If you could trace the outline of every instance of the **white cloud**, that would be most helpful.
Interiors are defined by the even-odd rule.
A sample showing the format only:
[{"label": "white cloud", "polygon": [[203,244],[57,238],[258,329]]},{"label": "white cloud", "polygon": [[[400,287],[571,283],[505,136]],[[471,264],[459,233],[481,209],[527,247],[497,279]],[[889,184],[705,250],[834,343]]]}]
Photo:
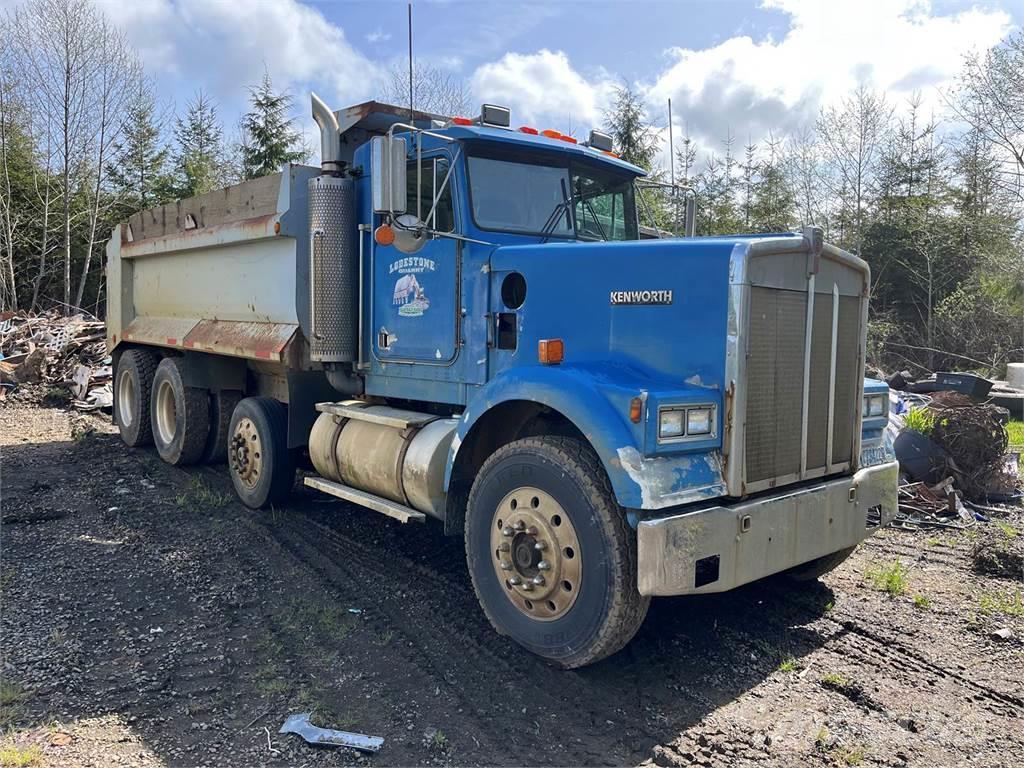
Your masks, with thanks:
[{"label": "white cloud", "polygon": [[939,89],[949,85],[960,70],[963,55],[972,49],[989,47],[999,41],[1012,27],[1006,12],[973,8],[954,14],[935,15],[928,0],[764,0],[762,4],[789,14],[792,26],[782,39],[757,41],[741,35],[700,51],[676,47],[667,52],[670,65],[649,84],[645,92],[651,105],[662,105],[671,96],[676,126],[686,125],[701,145],[721,150],[721,140],[730,128],[739,143],[764,138],[771,129],[779,133],[813,119],[822,104],[835,101],[861,81],[886,92],[897,103],[919,90],[925,102],[940,111]]},{"label": "white cloud", "polygon": [[380,80],[380,69],[351,46],[341,28],[329,22],[319,11],[294,0],[263,0],[258,5],[220,0],[99,0],[98,5],[125,30],[131,43],[138,48],[149,73],[162,85],[168,80],[177,81],[171,88],[186,93],[201,87],[224,105],[238,107],[246,96],[245,86],[257,84],[266,66],[278,88],[302,87],[313,83],[331,103],[340,106],[373,97]]},{"label": "white cloud", "polygon": [[543,49],[533,54],[506,53],[501,59],[478,67],[471,77],[471,90],[476,100],[507,105],[513,109],[513,121],[538,123],[539,128],[553,127],[559,130],[569,131],[566,120],[587,128],[601,124],[603,111],[610,103],[616,83],[603,71],[596,72],[594,78],[589,80],[573,68],[566,54]]},{"label": "white cloud", "polygon": [[385,31],[379,27],[372,32],[368,33],[364,36],[367,41],[372,44],[389,41],[392,37],[391,33]]}]

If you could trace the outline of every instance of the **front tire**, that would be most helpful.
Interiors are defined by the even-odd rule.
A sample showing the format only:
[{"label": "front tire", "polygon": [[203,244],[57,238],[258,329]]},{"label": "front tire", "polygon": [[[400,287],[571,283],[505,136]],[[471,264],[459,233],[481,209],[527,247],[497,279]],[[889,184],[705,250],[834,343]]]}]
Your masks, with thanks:
[{"label": "front tire", "polygon": [[295,477],[295,458],[287,443],[287,409],[283,404],[271,398],[261,397],[249,397],[240,401],[233,411],[230,424],[227,454],[231,478],[237,494],[244,504],[253,509],[262,509],[285,501],[291,492]]},{"label": "front tire", "polygon": [[567,668],[581,667],[607,657],[628,644],[642,623],[651,600],[637,592],[636,539],[613,495],[602,466],[590,447],[575,438],[545,436],[521,439],[499,449],[483,465],[470,491],[465,530],[467,561],[474,588],[487,617],[499,633],[506,634],[528,650]]},{"label": "front tire", "polygon": [[151,426],[155,446],[160,457],[167,463],[178,466],[193,464],[200,460],[209,434],[209,407],[207,390],[185,386],[182,374],[184,363],[180,357],[166,357],[157,366],[153,381],[150,400]]}]

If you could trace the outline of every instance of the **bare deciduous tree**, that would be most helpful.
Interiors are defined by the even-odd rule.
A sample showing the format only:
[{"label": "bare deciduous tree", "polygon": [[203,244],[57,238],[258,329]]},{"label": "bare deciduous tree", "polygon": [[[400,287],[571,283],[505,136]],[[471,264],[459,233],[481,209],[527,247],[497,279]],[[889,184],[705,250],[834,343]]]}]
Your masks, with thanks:
[{"label": "bare deciduous tree", "polygon": [[[417,62],[413,74],[413,105],[416,110],[447,116],[461,115],[467,110],[468,98],[467,88],[464,80],[456,74],[426,63]],[[409,102],[409,72],[407,66],[396,64],[389,70],[383,90],[384,101],[397,105],[407,106]]]},{"label": "bare deciduous tree", "polygon": [[[87,0],[29,0],[9,17],[18,76],[23,80],[38,142],[54,146],[60,174],[61,218],[63,249],[63,303],[67,312],[81,300],[95,242],[105,158],[118,131],[121,118],[120,110],[133,78],[137,76],[137,64],[121,33]],[[72,296],[71,266],[72,262],[73,197],[78,193],[89,195],[87,247],[78,291]]]},{"label": "bare deciduous tree", "polygon": [[840,199],[843,220],[849,221],[851,231],[842,233],[841,240],[858,253],[862,251],[866,209],[869,199],[874,195],[876,167],[892,111],[883,97],[862,83],[853,93],[838,105],[823,109],[818,121],[818,134],[821,139],[824,158],[829,167],[831,193]]}]

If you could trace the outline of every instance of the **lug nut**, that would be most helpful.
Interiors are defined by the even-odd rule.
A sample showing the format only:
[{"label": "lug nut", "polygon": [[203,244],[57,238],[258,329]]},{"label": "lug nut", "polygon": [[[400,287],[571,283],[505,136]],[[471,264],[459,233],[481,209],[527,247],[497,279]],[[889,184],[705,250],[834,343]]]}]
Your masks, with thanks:
[{"label": "lug nut", "polygon": [[521,585],[523,590],[528,592],[533,590],[533,584],[530,582],[525,582]]},{"label": "lug nut", "polygon": [[542,586],[546,583],[544,577],[539,574],[532,579],[532,583],[537,586]]},{"label": "lug nut", "polygon": [[547,543],[543,541],[535,541],[534,548],[539,551],[543,551],[547,549]]},{"label": "lug nut", "polygon": [[499,551],[504,552],[509,552],[510,550],[510,544],[507,542],[503,542],[498,547]]},{"label": "lug nut", "polygon": [[537,565],[538,569],[542,571],[546,571],[551,569],[550,563],[545,560],[541,560]]},{"label": "lug nut", "polygon": [[509,578],[509,583],[515,586],[522,584],[522,579],[518,576],[513,576]]},{"label": "lug nut", "polygon": [[513,566],[512,566],[511,562],[505,561],[501,561],[500,566],[502,570],[512,570]]},{"label": "lug nut", "polygon": [[531,526],[526,529],[526,533],[532,536],[536,536],[538,532],[538,530],[535,526]]},{"label": "lug nut", "polygon": [[514,535],[515,531],[512,527],[506,526],[502,531],[502,535],[506,537],[510,537]]},{"label": "lug nut", "polygon": [[522,520],[518,520],[515,524],[515,529],[519,531],[523,531],[525,528],[525,522]]}]

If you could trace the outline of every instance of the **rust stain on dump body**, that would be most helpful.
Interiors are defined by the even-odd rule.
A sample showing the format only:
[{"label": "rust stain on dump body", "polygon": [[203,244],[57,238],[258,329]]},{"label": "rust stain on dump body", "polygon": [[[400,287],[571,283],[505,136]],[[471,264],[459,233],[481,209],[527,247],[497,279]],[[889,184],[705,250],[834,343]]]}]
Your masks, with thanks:
[{"label": "rust stain on dump body", "polygon": [[188,334],[183,341],[183,346],[200,351],[233,356],[276,361],[282,361],[285,349],[297,331],[297,325],[277,323],[242,321],[201,320]]}]

